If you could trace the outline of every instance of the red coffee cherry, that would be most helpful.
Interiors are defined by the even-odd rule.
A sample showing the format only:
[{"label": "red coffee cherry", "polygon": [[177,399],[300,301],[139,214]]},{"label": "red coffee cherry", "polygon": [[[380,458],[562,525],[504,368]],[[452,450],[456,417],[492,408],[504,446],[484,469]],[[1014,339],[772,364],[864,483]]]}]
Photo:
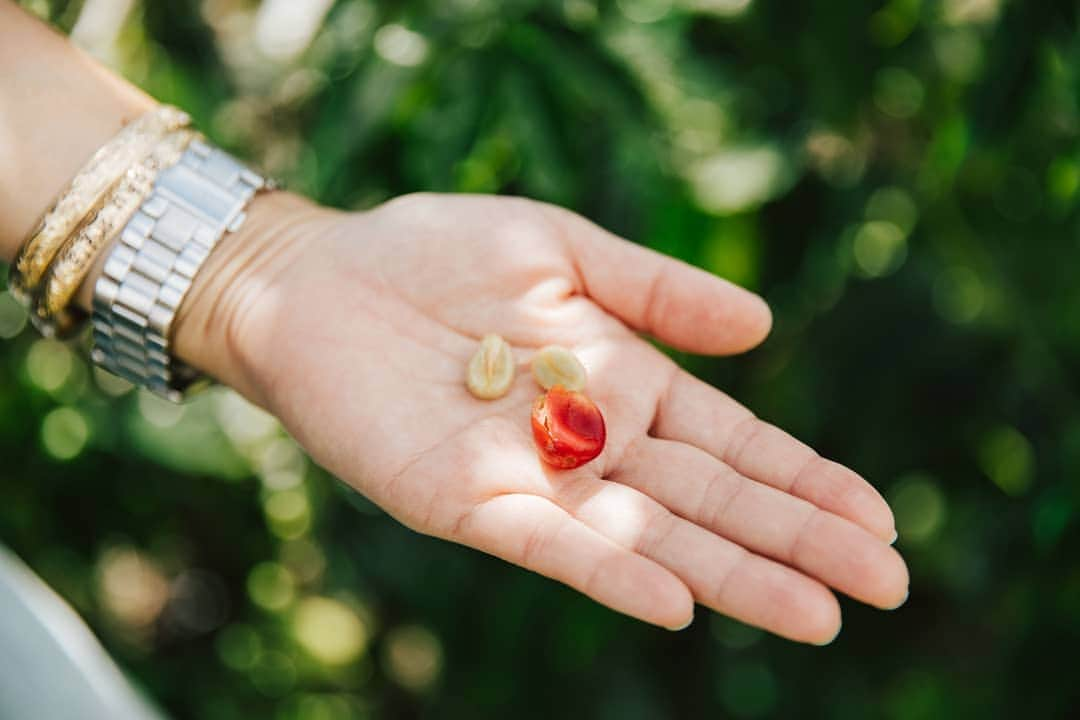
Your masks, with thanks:
[{"label": "red coffee cherry", "polygon": [[580,466],[596,457],[603,449],[606,438],[606,431],[603,417],[596,405],[585,394],[567,390],[562,385],[554,385],[546,394],[539,397],[533,405],[531,423],[535,443],[542,460],[552,466],[561,469],[572,469]]}]

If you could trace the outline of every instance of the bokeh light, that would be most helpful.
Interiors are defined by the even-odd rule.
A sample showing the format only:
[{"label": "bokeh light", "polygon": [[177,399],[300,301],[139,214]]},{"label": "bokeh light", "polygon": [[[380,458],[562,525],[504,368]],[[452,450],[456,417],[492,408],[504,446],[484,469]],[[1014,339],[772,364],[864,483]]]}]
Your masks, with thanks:
[{"label": "bokeh light", "polygon": [[164,614],[163,621],[174,634],[195,636],[202,635],[213,631],[226,621],[229,609],[227,592],[223,582],[216,574],[200,569],[190,569],[182,572],[170,582],[168,605]]},{"label": "bokeh light", "polygon": [[77,457],[84,449],[90,437],[90,425],[82,413],[71,407],[60,407],[48,413],[43,420],[41,426],[41,442],[46,452],[55,459],[67,461]]},{"label": "bokeh light", "polygon": [[112,397],[118,397],[132,391],[134,388],[133,384],[126,380],[110,373],[95,365],[93,371],[93,376],[94,384],[105,394]]},{"label": "bokeh light", "polygon": [[236,623],[225,628],[218,633],[215,639],[215,644],[218,655],[224,665],[233,670],[242,671],[247,670],[255,666],[261,656],[263,649],[262,639],[256,630],[248,624]]},{"label": "bokeh light", "polygon": [[9,339],[18,335],[27,324],[28,317],[25,308],[8,292],[4,291],[0,293],[0,339]]},{"label": "bokeh light", "polygon": [[172,428],[182,420],[187,406],[170,402],[146,390],[140,390],[138,394],[138,406],[140,414],[149,423],[159,428]]},{"label": "bokeh light", "polygon": [[300,584],[315,584],[322,578],[326,568],[326,556],[321,546],[311,538],[290,539],[282,545],[280,555],[282,564],[287,567],[291,574]]},{"label": "bokeh light", "polygon": [[306,597],[298,603],[294,612],[292,623],[293,635],[300,646],[315,659],[327,665],[343,665],[356,661],[366,649],[369,641],[370,631],[363,621],[350,607],[335,599],[323,597]]},{"label": "bokeh light", "polygon": [[270,562],[262,562],[255,566],[248,575],[247,582],[247,590],[252,601],[257,605],[268,611],[280,611],[290,607],[295,597],[295,581],[288,569],[278,563]]},{"label": "bokeh light", "polygon": [[255,449],[254,466],[265,487],[269,490],[280,491],[294,489],[302,483],[306,465],[305,456],[293,440],[286,437],[276,437]]},{"label": "bokeh light", "polygon": [[902,68],[892,67],[880,70],[875,80],[874,101],[880,111],[896,119],[908,119],[915,115],[922,106],[925,92],[921,82],[912,72]]},{"label": "bokeh light", "polygon": [[987,24],[997,19],[1001,6],[1001,0],[943,0],[943,15],[945,22],[952,24]]},{"label": "bokeh light", "polygon": [[1047,169],[1047,185],[1049,194],[1062,201],[1068,201],[1074,198],[1080,187],[1080,162],[1073,158],[1067,157],[1060,157],[1054,159]]},{"label": "bokeh light", "polygon": [[398,683],[404,687],[415,692],[423,692],[430,688],[438,679],[443,661],[442,649],[438,639],[431,631],[421,626],[413,625],[394,627],[386,637],[385,654],[385,663],[389,674]]},{"label": "bokeh light", "polygon": [[877,190],[870,196],[865,209],[865,216],[867,220],[888,222],[896,226],[905,237],[911,233],[918,219],[918,208],[910,193],[901,187],[885,187]]},{"label": "bokeh light", "polygon": [[987,432],[980,440],[977,455],[980,466],[985,474],[1006,494],[1012,496],[1024,495],[1030,488],[1035,478],[1035,453],[1030,441],[1014,427],[1000,426]]},{"label": "bokeh light", "polygon": [[969,267],[960,265],[943,269],[934,286],[933,299],[935,307],[940,315],[951,322],[959,324],[968,323],[977,319],[983,311],[987,302],[985,285],[978,274]]},{"label": "bokeh light", "polygon": [[750,8],[752,0],[679,0],[682,6],[692,11],[706,13],[727,18],[734,18],[744,13]]},{"label": "bokeh light", "polygon": [[969,30],[953,30],[939,33],[934,40],[934,52],[943,73],[952,80],[961,83],[967,83],[976,77],[983,64],[984,56],[982,46],[976,34]]},{"label": "bokeh light", "polygon": [[636,23],[651,23],[659,21],[669,14],[673,5],[673,0],[617,0],[618,7],[627,18]]},{"label": "bokeh light", "polygon": [[325,693],[320,694],[312,693],[305,693],[296,696],[292,702],[286,703],[276,717],[282,720],[351,720],[369,716],[371,712],[362,704],[357,702],[356,698],[349,695]]},{"label": "bokeh light", "polygon": [[853,239],[854,258],[858,268],[867,277],[874,278],[884,276],[896,271],[905,261],[907,254],[905,234],[897,225],[890,221],[875,220],[863,224],[855,233]]},{"label": "bokeh light", "polygon": [[408,67],[415,67],[424,62],[428,53],[428,45],[426,40],[422,35],[399,24],[391,23],[382,27],[376,32],[374,40],[376,52],[383,58],[393,64]]},{"label": "bokeh light", "polygon": [[290,61],[302,52],[311,42],[332,4],[332,0],[309,0],[300,3],[289,0],[266,0],[260,4],[256,16],[254,33],[256,45],[263,54],[278,61]]},{"label": "bokeh light", "polygon": [[774,196],[783,187],[787,173],[784,158],[774,147],[760,147],[729,149],[704,159],[690,170],[690,180],[698,201],[706,210],[720,214],[730,214],[754,208]]},{"label": "bokeh light", "polygon": [[60,390],[71,375],[75,364],[75,360],[72,350],[66,345],[54,340],[41,339],[32,344],[26,358],[26,370],[29,377],[34,384],[45,391],[54,392]]},{"label": "bokeh light", "polygon": [[214,394],[214,401],[217,418],[226,434],[238,449],[244,452],[249,452],[278,431],[279,424],[273,416],[249,402],[236,393],[227,391]]},{"label": "bokeh light", "polygon": [[134,629],[145,628],[155,621],[164,608],[169,598],[169,582],[158,565],[151,557],[131,547],[113,547],[103,553],[97,562],[97,578],[98,596],[104,608],[119,622]]},{"label": "bokeh light", "polygon": [[274,534],[284,539],[293,539],[301,536],[309,529],[311,522],[311,509],[305,493],[300,488],[269,493],[264,502],[264,509],[270,527]]},{"label": "bokeh light", "polygon": [[889,495],[889,500],[893,510],[898,536],[903,543],[923,544],[933,540],[941,530],[947,518],[947,505],[945,496],[938,481],[926,474],[912,474],[902,478],[894,484]]},{"label": "bokeh light", "polygon": [[839,133],[822,129],[808,133],[805,143],[805,152],[810,165],[830,183],[840,187],[848,187],[858,182],[864,174],[867,159],[864,150],[849,138]]}]

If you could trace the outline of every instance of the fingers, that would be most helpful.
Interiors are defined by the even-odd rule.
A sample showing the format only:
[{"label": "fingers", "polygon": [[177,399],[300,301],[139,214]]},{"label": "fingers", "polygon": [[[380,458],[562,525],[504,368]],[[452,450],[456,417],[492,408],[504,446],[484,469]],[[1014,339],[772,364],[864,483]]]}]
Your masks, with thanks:
[{"label": "fingers", "polygon": [[706,354],[731,354],[745,351],[759,344],[768,335],[772,320],[768,306],[759,296],[697,268],[614,236],[576,214],[549,206],[551,215],[563,230],[568,241],[586,294],[603,307],[632,327],[682,350]]},{"label": "fingers", "polygon": [[887,543],[852,522],[773,487],[748,479],[703,450],[680,442],[650,438],[636,445],[611,480],[624,483],[646,494],[679,515],[754,552],[783,562],[858,600],[886,609],[896,608],[907,597],[908,573],[901,556]]},{"label": "fingers", "polygon": [[835,638],[840,626],[840,614],[838,602],[824,585],[790,568],[747,551],[739,546],[671,513],[647,496],[627,486],[593,478],[583,478],[554,498],[584,523],[628,549],[651,559],[669,569],[683,580],[700,603],[726,615],[797,641],[824,644]]},{"label": "fingers", "polygon": [[652,432],[656,437],[688,443],[717,457],[743,475],[804,499],[823,509],[848,519],[888,542],[895,540],[895,527],[892,512],[880,494],[858,474],[834,462],[821,458],[809,447],[777,428],[754,417],[751,412],[708,384],[681,370],[675,374],[670,386],[660,401]]},{"label": "fingers", "polygon": [[527,494],[502,494],[475,506],[458,525],[458,539],[481,550],[564,583],[615,610],[663,627],[676,628],[685,625],[693,616],[693,598],[682,581],[659,564],[616,544],[595,530],[588,527],[545,498]]}]

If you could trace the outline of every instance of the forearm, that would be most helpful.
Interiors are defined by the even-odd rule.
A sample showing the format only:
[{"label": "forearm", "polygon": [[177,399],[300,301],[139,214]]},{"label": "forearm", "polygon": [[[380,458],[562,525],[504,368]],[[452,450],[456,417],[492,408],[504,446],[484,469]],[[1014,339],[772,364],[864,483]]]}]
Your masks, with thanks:
[{"label": "forearm", "polygon": [[108,71],[53,30],[7,0],[0,0],[0,259],[11,261],[33,226],[88,158],[124,125],[154,105],[152,100],[138,89]]},{"label": "forearm", "polygon": [[[34,225],[89,158],[124,126],[155,105],[154,100],[89,57],[52,29],[6,0],[0,0],[0,259],[10,262]],[[256,271],[265,272],[288,255],[281,227],[292,226],[320,213],[311,203],[285,193],[260,194],[247,208],[248,220],[238,232],[227,235],[204,264],[179,311],[173,327],[173,343],[176,356],[251,395],[255,394],[236,359],[236,345],[244,340],[235,336],[235,318],[240,312]],[[103,265],[107,250],[101,253],[80,289],[75,301],[85,309],[89,309],[93,285]]]}]

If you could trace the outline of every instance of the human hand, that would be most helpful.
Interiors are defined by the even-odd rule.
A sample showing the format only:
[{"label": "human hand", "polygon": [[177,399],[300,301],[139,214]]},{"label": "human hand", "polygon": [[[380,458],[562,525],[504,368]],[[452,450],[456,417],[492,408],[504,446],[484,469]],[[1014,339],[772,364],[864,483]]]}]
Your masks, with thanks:
[{"label": "human hand", "polygon": [[[691,621],[694,601],[745,622],[803,642],[828,643],[840,629],[840,610],[831,588],[878,607],[893,608],[906,598],[909,574],[890,542],[895,536],[892,514],[880,495],[856,473],[827,460],[687,372],[635,334],[635,330],[692,353],[723,354],[745,351],[765,338],[772,320],[763,300],[705,272],[614,237],[569,211],[517,198],[424,195],[400,197],[368,213],[347,214],[313,208],[287,196],[245,232],[254,242],[223,249],[218,270],[183,319],[178,351],[275,414],[315,460],[414,530],[472,546],[565,583],[616,610],[661,626],[677,629]],[[552,470],[538,460],[529,429],[530,404],[540,392],[527,369],[532,351],[552,342],[572,348],[589,370],[587,393],[603,410],[608,442],[599,458],[573,471]],[[472,398],[463,384],[464,369],[482,334],[499,332],[512,346],[520,369],[509,395],[490,403]],[[220,343],[198,342],[217,333]]]}]

